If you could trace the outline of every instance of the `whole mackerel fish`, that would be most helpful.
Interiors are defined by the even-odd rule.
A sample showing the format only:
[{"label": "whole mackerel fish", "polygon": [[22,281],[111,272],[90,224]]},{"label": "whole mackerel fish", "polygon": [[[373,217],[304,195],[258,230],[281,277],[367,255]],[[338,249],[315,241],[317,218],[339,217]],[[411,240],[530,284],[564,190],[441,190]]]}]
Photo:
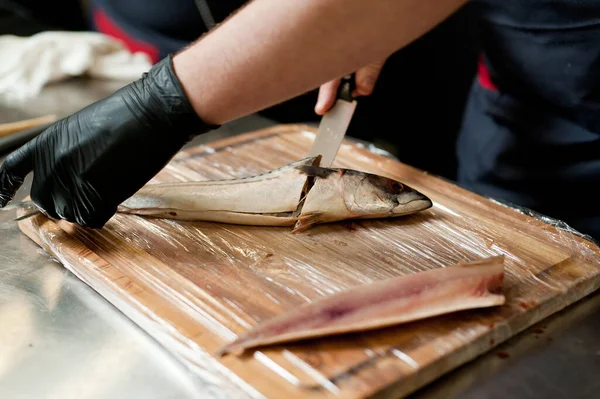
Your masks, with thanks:
[{"label": "whole mackerel fish", "polygon": [[144,186],[135,194],[120,205],[117,212],[152,217],[191,221],[206,221],[246,225],[279,226],[294,226],[293,232],[303,231],[314,225],[351,219],[384,218],[411,214],[430,208],[432,204],[431,200],[423,194],[400,182],[384,177],[354,170],[318,167],[320,156],[303,159],[278,169],[259,175],[236,179],[152,184]]}]

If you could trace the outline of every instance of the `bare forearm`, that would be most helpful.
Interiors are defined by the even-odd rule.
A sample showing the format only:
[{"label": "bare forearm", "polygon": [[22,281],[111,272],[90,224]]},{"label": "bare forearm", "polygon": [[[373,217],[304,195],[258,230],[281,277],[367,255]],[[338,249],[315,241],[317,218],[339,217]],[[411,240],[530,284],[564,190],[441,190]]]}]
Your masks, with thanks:
[{"label": "bare forearm", "polygon": [[221,124],[260,110],[313,89],[325,82],[351,72],[370,62],[382,59],[422,35],[461,6],[468,0],[305,0],[301,1],[255,0],[211,33],[174,58],[175,69],[196,112],[207,122]]}]

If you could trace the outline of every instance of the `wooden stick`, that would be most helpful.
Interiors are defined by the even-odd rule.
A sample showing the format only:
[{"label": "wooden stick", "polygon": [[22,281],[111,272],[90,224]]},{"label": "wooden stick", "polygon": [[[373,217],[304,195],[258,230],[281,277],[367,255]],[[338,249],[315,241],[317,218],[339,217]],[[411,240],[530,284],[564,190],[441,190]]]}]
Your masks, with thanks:
[{"label": "wooden stick", "polygon": [[57,116],[53,114],[48,115],[10,123],[0,124],[0,137],[5,137],[21,131],[39,126],[45,124],[54,122],[57,120]]}]

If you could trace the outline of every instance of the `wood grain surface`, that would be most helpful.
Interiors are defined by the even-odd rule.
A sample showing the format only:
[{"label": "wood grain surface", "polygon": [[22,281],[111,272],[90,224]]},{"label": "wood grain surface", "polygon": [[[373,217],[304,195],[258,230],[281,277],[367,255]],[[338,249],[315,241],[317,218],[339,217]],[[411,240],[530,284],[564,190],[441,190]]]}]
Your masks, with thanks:
[{"label": "wood grain surface", "polygon": [[[332,167],[344,167],[375,173],[399,180],[430,196],[435,206],[419,214],[396,219],[353,221],[318,226],[303,234],[292,234],[288,227],[239,226],[204,222],[178,222],[117,214],[102,230],[92,230],[38,216],[19,222],[22,231],[118,308],[195,371],[205,376],[216,389],[224,389],[231,397],[310,398],[403,397],[490,349],[526,328],[596,290],[600,285],[600,249],[586,240],[474,194],[441,179],[346,141]],[[501,254],[505,254],[505,306],[466,311],[390,328],[258,349],[243,356],[215,357],[216,350],[261,321],[315,299],[359,284]],[[226,139],[180,152],[150,183],[230,178],[252,175],[274,169],[306,156],[314,138],[315,129],[300,125],[283,125]]]}]

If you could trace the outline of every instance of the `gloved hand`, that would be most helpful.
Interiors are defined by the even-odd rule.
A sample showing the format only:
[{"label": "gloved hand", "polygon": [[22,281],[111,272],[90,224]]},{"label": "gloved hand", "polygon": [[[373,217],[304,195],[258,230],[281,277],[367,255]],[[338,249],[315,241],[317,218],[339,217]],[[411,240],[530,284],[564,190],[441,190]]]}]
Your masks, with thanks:
[{"label": "gloved hand", "polygon": [[54,124],[41,134],[8,156],[0,168],[0,207],[5,206],[12,199],[28,173],[33,171],[33,182],[30,195],[32,199],[48,216],[95,228],[101,228],[115,213],[119,204],[136,192],[162,169],[183,146],[194,136],[218,127],[204,123],[193,110],[173,69],[171,55],[154,66],[137,81],[126,86],[105,99],[101,100]]}]

